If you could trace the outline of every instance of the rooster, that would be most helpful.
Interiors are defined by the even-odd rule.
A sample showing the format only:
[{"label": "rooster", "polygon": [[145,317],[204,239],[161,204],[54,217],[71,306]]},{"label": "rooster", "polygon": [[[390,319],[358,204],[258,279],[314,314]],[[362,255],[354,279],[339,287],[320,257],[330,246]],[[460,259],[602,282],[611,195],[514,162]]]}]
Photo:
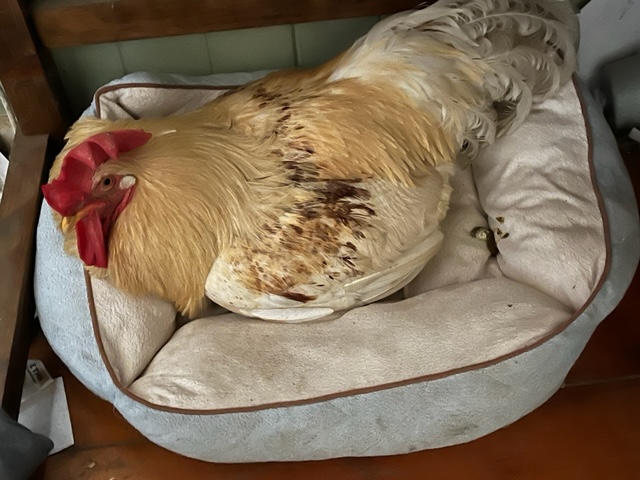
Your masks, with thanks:
[{"label": "rooster", "polygon": [[92,275],[107,278],[118,288],[133,295],[151,294],[169,300],[185,315],[198,316],[209,299],[232,311],[260,319],[294,322],[320,319],[389,296],[410,282],[438,251],[444,239],[439,227],[447,211],[456,157],[473,157],[481,146],[518,128],[536,103],[554,95],[570,78],[576,67],[577,18],[566,2],[555,0],[441,0],[430,6],[387,17],[342,54],[315,69],[279,71],[233,90],[193,112],[174,117],[111,121],[83,117],[67,132],[67,145],[56,159],[43,192],[64,235],[66,252],[79,257]]}]

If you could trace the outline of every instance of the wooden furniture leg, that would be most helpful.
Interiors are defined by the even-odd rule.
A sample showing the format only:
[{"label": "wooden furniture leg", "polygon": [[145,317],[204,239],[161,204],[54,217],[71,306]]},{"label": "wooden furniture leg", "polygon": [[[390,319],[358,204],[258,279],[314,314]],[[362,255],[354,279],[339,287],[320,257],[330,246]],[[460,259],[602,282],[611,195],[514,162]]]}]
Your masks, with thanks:
[{"label": "wooden furniture leg", "polygon": [[41,199],[40,187],[45,169],[48,165],[47,156],[50,135],[61,135],[67,125],[63,113],[64,96],[54,88],[57,83],[55,72],[46,68],[47,57],[39,50],[24,12],[22,3],[17,0],[0,0],[0,81],[19,125],[12,151],[0,211],[0,398],[2,407],[13,419],[18,416],[26,359],[30,338],[29,331],[34,319],[34,307],[32,282],[34,239]]}]

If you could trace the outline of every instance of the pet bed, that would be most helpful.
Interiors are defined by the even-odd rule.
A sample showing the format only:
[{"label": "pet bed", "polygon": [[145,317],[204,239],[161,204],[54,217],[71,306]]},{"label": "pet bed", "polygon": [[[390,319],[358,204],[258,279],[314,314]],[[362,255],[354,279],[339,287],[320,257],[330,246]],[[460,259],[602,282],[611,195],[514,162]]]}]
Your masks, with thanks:
[{"label": "pet bed", "polygon": [[[618,304],[630,282],[640,254],[638,219],[632,188],[613,137],[596,104],[577,80],[535,109],[523,127],[497,142],[455,175],[451,208],[443,226],[446,246],[404,291],[403,296],[349,311],[334,321],[302,324],[280,324],[255,320],[224,312],[181,324],[173,306],[157,298],[128,296],[102,280],[85,275],[80,261],[63,254],[61,233],[55,228],[48,205],[43,203],[37,235],[35,293],[42,329],[55,352],[88,388],[111,403],[136,428],[156,444],[187,456],[215,462],[285,461],[396,454],[466,442],[510,424],[545,402],[558,388],[599,322]],[[266,72],[199,77],[141,74],[129,75],[100,89],[85,114],[108,118],[168,115],[191,110],[225,91]],[[482,234],[491,229],[499,253],[495,255]]]}]

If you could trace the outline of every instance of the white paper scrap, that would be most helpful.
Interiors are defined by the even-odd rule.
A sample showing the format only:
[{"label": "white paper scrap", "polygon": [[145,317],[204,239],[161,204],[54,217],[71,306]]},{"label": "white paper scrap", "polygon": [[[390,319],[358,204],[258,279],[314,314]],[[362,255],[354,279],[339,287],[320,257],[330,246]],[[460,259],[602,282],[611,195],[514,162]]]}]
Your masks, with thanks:
[{"label": "white paper scrap", "polygon": [[49,456],[73,445],[74,440],[63,379],[60,377],[52,379],[42,363],[36,360],[29,360],[27,370],[18,422],[32,431],[49,437],[55,444]]}]

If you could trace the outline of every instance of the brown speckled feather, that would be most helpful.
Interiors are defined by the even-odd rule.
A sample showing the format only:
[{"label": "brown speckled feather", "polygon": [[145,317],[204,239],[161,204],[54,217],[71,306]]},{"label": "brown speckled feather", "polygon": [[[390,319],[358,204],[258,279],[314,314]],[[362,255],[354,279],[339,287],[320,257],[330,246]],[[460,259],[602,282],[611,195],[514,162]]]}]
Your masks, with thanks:
[{"label": "brown speckled feather", "polygon": [[[249,182],[266,221],[220,252],[207,280],[207,295],[217,303],[246,315],[275,320],[297,321],[313,319],[366,302],[400,288],[419,271],[440,242],[438,224],[445,214],[450,191],[448,186],[453,148],[438,131],[433,120],[400,96],[382,95],[380,88],[361,84],[355,80],[313,84],[293,89],[276,77],[271,77],[221,99],[221,108],[233,100],[235,127],[263,142],[265,161],[274,166],[272,179],[278,179],[276,186],[259,180]],[[373,283],[373,277],[386,271],[384,279]],[[410,267],[400,262],[403,257],[412,260]],[[247,102],[238,102],[237,95],[244,95]],[[369,278],[372,282],[366,286],[363,280]],[[376,137],[372,132],[385,133]]]}]

